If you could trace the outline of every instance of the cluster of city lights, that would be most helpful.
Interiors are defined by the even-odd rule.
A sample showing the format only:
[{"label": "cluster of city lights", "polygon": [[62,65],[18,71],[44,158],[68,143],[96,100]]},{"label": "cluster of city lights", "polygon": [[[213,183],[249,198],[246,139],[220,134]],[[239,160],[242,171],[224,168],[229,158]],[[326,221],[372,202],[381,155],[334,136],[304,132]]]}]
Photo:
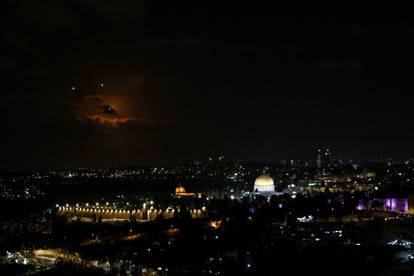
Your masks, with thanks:
[{"label": "cluster of city lights", "polygon": [[[56,203],[56,207],[59,212],[84,212],[94,214],[92,213],[103,214],[115,214],[119,215],[130,214],[132,215],[137,214],[162,214],[160,213],[169,214],[173,214],[182,210],[171,207],[168,207],[164,210],[160,208],[159,209],[155,208],[151,205],[154,203],[152,200],[150,207],[148,203],[144,203],[142,209],[125,209],[109,208],[100,206],[97,202],[94,207],[89,207],[88,203],[85,204],[86,207],[81,207],[77,203],[74,207],[66,203],[63,207]],[[199,209],[189,209],[189,212],[194,215],[200,215],[206,212],[206,207],[204,206]]]}]

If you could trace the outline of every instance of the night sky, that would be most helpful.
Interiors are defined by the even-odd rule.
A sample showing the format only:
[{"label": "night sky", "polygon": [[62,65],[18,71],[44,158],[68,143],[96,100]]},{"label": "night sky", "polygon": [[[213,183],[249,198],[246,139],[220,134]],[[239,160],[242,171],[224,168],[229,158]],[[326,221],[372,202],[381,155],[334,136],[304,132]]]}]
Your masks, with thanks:
[{"label": "night sky", "polygon": [[166,1],[42,0],[14,0],[1,2],[0,70],[1,86],[0,116],[3,120],[0,142],[0,170],[24,170],[69,167],[106,167],[136,165],[168,165],[222,153],[230,160],[271,161],[314,158],[316,149],[325,146],[332,148],[336,157],[347,159],[405,158],[414,156],[413,140],[414,136],[413,120],[414,23],[412,7],[402,6],[268,6],[251,1],[247,4],[224,4],[220,1]]}]

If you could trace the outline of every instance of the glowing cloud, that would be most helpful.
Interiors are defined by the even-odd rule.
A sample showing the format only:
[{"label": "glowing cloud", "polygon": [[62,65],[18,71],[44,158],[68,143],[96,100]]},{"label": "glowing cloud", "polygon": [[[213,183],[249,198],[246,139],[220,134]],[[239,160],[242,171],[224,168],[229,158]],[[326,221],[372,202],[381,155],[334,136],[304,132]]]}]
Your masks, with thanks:
[{"label": "glowing cloud", "polygon": [[[85,95],[82,102],[80,106],[81,118],[88,121],[105,126],[110,127],[117,127],[123,125],[138,123],[144,123],[147,121],[144,119],[140,119],[135,116],[130,116],[124,115],[120,113],[118,107],[112,104],[105,96],[101,95]],[[120,101],[116,103],[120,106]]]}]

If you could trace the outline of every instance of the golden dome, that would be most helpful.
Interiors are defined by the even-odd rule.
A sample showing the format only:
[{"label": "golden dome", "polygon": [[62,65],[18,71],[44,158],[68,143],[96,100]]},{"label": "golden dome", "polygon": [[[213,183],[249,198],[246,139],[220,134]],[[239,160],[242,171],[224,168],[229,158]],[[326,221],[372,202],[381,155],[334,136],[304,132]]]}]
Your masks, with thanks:
[{"label": "golden dome", "polygon": [[275,187],[273,179],[268,175],[261,175],[255,180],[254,187],[254,192],[257,192],[263,196],[270,196],[275,193]]},{"label": "golden dome", "polygon": [[260,175],[260,176],[256,178],[254,185],[255,187],[258,186],[274,186],[274,182],[272,178],[268,175]]},{"label": "golden dome", "polygon": [[186,193],[186,191],[184,187],[180,185],[181,186],[178,186],[175,190],[175,194],[177,195]]}]

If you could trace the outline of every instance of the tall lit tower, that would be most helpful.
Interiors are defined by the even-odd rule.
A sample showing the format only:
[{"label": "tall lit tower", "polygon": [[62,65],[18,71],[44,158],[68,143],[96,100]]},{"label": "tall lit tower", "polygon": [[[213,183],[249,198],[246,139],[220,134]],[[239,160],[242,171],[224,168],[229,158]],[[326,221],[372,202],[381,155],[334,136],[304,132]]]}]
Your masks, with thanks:
[{"label": "tall lit tower", "polygon": [[317,168],[321,169],[322,167],[322,149],[318,149],[316,158],[316,162]]},{"label": "tall lit tower", "polygon": [[322,169],[330,167],[332,164],[332,152],[330,149],[324,148],[326,149],[318,149],[317,153],[316,162],[317,168]]}]

